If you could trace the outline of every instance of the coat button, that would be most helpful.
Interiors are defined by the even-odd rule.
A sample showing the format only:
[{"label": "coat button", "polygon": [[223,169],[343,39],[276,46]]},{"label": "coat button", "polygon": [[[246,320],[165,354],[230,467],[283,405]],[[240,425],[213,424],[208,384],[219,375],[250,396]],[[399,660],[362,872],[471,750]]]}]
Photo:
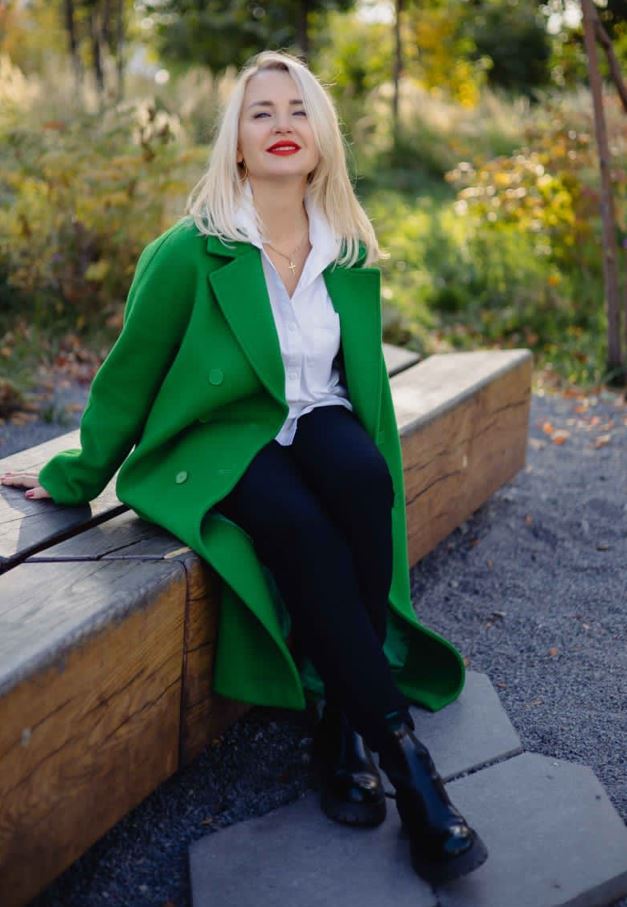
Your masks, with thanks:
[{"label": "coat button", "polygon": [[188,477],[188,473],[186,471],[182,471],[176,474],[175,480],[177,484],[180,484],[186,481]]},{"label": "coat button", "polygon": [[223,371],[219,368],[214,368],[210,370],[209,379],[210,383],[214,385],[218,385],[222,383],[223,379]]}]

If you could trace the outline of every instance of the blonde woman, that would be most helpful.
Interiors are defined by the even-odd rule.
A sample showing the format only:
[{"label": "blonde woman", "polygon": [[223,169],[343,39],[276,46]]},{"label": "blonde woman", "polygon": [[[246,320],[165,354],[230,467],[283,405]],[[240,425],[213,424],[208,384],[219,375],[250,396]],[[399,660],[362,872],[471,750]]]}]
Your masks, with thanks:
[{"label": "blonde woman", "polygon": [[74,506],[95,499],[118,469],[116,492],[140,517],[165,527],[210,563],[223,579],[213,687],[220,694],[256,704],[296,709],[325,700],[313,746],[321,779],[321,807],[332,820],[372,827],[386,818],[386,797],[372,751],[395,789],[397,810],[409,835],[413,868],[427,881],[445,881],[475,870],[488,856],[483,842],[451,803],[426,748],[415,736],[410,704],[437,711],[459,696],[464,683],[463,659],[451,643],[417,621],[410,598],[401,449],[381,343],[380,271],[371,265],[382,255],[372,226],[351,187],[337,114],[327,91],[298,57],[266,50],[242,69],[218,125],[208,170],[190,196],[186,216],[147,246],[139,260],[125,308],[123,329],[93,381],[80,428],[81,447],[55,455],[38,474],[4,474],[3,484],[29,488],[26,496]]}]

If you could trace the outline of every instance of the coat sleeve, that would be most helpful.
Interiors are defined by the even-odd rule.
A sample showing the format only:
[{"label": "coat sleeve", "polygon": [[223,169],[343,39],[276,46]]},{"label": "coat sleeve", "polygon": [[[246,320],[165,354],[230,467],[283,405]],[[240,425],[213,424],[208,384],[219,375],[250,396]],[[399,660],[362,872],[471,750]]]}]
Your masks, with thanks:
[{"label": "coat sleeve", "polygon": [[39,481],[56,504],[77,505],[89,502],[100,494],[140,437],[153,401],[178,349],[191,313],[195,290],[196,270],[190,250],[189,231],[185,242],[184,231],[175,226],[146,246],[140,255],[125,305],[122,331],[94,377],[80,424],[80,448],[63,451],[51,458],[39,472]]}]

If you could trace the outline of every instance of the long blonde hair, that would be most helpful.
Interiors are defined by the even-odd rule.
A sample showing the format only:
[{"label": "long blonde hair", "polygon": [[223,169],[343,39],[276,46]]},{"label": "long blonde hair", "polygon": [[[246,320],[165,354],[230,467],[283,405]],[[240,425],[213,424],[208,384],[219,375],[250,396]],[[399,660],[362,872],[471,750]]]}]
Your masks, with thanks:
[{"label": "long blonde hair", "polygon": [[[191,216],[199,231],[206,235],[217,235],[222,240],[242,241],[242,235],[235,226],[234,215],[243,193],[244,174],[236,159],[240,114],[247,83],[258,71],[267,69],[288,71],[300,89],[304,106],[320,156],[318,164],[308,176],[308,190],[313,200],[322,210],[335,234],[343,239],[342,250],[336,261],[338,265],[351,267],[358,258],[360,240],[366,245],[366,267],[381,258],[390,257],[379,246],[372,224],[356,197],[348,174],[344,141],[333,102],[325,87],[297,57],[282,51],[262,51],[251,58],[241,70],[218,123],[208,169],[190,193],[185,210]],[[257,222],[263,236],[263,226],[257,212]]]}]

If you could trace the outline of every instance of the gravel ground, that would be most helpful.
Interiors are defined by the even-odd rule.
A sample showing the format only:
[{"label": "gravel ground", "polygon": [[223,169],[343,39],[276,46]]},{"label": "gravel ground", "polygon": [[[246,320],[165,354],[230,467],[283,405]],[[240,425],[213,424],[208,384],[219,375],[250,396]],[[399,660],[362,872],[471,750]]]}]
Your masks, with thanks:
[{"label": "gravel ground", "polygon": [[[604,393],[586,400],[550,395],[532,397],[527,466],[412,571],[413,600],[421,620],[453,641],[468,660],[468,668],[489,674],[525,749],[592,767],[623,819],[627,820],[625,757],[625,619],[627,600],[627,410],[617,394]],[[207,748],[192,765],[166,782],[85,853],[32,903],[33,907],[183,907],[190,905],[188,846],[199,837],[293,801],[307,791],[311,782],[308,754],[312,725],[308,713],[256,707]],[[0,457],[69,430],[80,419],[76,413],[64,426],[31,424],[4,432]],[[85,400],[85,387],[67,387],[56,402]],[[615,903],[615,907],[627,907],[627,898]]]}]

